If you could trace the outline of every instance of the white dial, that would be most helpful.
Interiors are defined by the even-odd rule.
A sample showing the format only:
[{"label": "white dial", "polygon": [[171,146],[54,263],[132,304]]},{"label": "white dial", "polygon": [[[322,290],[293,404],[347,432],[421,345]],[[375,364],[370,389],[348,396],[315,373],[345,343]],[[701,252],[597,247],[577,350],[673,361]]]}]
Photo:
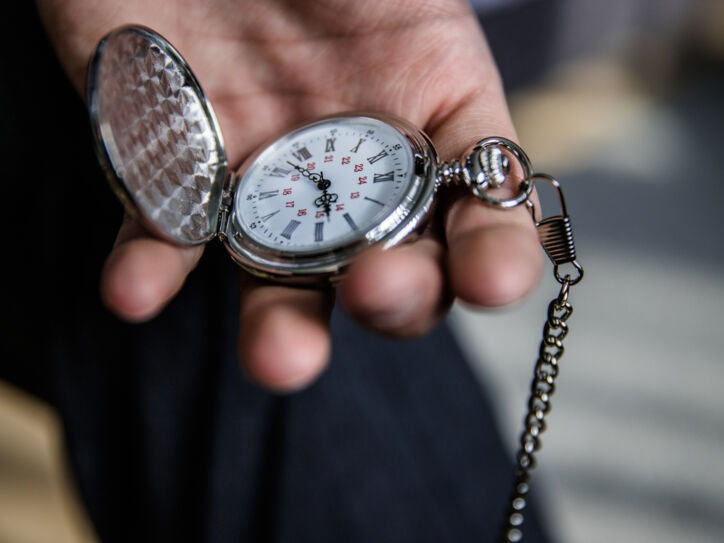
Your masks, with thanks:
[{"label": "white dial", "polygon": [[236,222],[245,235],[258,245],[277,251],[299,253],[321,252],[338,248],[359,239],[372,236],[372,232],[389,221],[400,221],[403,217],[395,217],[395,211],[407,195],[414,167],[414,156],[406,137],[391,125],[373,117],[340,117],[317,122],[290,133],[266,148],[249,167],[241,178],[235,199]]}]

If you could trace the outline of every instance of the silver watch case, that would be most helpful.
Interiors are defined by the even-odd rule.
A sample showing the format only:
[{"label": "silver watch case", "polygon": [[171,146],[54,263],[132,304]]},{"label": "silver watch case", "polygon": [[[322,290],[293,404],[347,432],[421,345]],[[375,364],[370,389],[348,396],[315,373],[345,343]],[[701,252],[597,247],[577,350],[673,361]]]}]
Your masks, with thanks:
[{"label": "silver watch case", "polygon": [[87,80],[88,103],[97,155],[106,172],[112,187],[129,212],[137,217],[154,234],[178,244],[191,245],[206,243],[218,234],[235,262],[253,274],[275,280],[307,282],[338,278],[353,259],[370,246],[392,247],[420,230],[432,208],[438,183],[436,152],[430,140],[419,130],[406,121],[381,113],[352,112],[321,119],[312,124],[328,122],[335,118],[367,117],[386,122],[404,135],[414,158],[414,167],[405,193],[397,207],[379,224],[352,242],[333,250],[315,251],[281,251],[260,245],[247,236],[235,216],[235,194],[244,174],[262,152],[283,144],[296,130],[263,147],[244,162],[237,172],[229,172],[221,132],[212,108],[195,76],[181,55],[160,35],[149,29],[137,26],[128,26],[114,30],[101,40],[91,60]]}]

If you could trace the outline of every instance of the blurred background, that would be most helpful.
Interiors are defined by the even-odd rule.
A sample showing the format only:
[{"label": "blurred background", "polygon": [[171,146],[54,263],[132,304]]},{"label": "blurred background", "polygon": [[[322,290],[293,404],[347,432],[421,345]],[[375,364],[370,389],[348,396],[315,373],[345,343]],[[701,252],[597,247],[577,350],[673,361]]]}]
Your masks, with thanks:
[{"label": "blurred background", "polygon": [[[575,230],[579,259],[586,271],[584,281],[572,290],[573,313],[566,348],[536,481],[555,541],[596,543],[613,541],[714,543],[724,541],[724,396],[721,392],[724,381],[724,272],[724,221],[721,207],[724,187],[724,2],[641,1],[561,1],[555,19],[534,35],[552,60],[535,84],[524,84],[509,95],[518,136],[539,170],[554,174],[562,181]],[[517,441],[528,383],[548,300],[557,293],[557,285],[548,268],[532,298],[510,311],[480,314],[458,306],[452,316],[460,341],[498,404],[501,424],[511,451]]]},{"label": "blurred background", "polygon": [[[538,170],[555,174],[562,182],[575,231],[580,261],[586,269],[585,281],[571,292],[574,311],[556,396],[534,483],[554,541],[565,543],[617,541],[721,543],[724,530],[724,403],[724,332],[719,315],[724,308],[724,224],[721,211],[724,159],[724,2],[687,0],[568,0],[520,2],[507,0],[482,20],[506,81],[518,136]],[[11,385],[0,382],[0,543],[91,542],[95,539],[64,464],[61,427],[53,410]],[[558,290],[548,267],[537,290],[523,303],[509,310],[481,313],[457,305],[449,319],[473,367],[497,405],[500,424],[511,454],[515,449],[530,376],[548,301]],[[509,48],[511,36],[519,46]]]}]

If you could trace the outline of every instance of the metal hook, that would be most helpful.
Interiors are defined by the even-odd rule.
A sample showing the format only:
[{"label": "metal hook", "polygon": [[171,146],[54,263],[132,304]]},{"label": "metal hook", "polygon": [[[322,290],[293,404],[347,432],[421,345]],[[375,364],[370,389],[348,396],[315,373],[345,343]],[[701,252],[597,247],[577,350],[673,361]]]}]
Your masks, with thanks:
[{"label": "metal hook", "polygon": [[[564,196],[560,183],[550,175],[537,172],[533,177],[534,182],[540,181],[545,182],[554,187],[558,196],[560,207],[560,213],[540,220],[536,220],[534,204],[528,200],[527,205],[537,228],[540,242],[546,253],[555,266],[554,271],[556,279],[561,283],[567,282],[571,285],[578,283],[583,278],[583,269],[576,260],[576,251],[571,220],[568,214]],[[559,270],[560,266],[571,262],[579,274],[575,278],[567,274],[562,276]]]}]

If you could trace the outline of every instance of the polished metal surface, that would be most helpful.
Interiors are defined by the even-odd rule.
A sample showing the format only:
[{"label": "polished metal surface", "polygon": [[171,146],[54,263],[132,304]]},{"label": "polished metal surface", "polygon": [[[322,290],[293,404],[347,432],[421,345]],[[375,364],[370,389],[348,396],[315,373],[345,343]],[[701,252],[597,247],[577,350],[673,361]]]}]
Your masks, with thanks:
[{"label": "polished metal surface", "polygon": [[125,27],[112,31],[99,45],[90,66],[88,81],[89,105],[98,155],[105,166],[114,189],[130,211],[138,214],[148,227],[161,236],[183,244],[205,243],[215,235],[222,187],[226,170],[226,161],[222,140],[216,119],[197,81],[184,61],[168,42],[156,33],[140,27]]},{"label": "polished metal surface", "polygon": [[500,147],[496,146],[492,146],[483,150],[478,153],[478,159],[486,180],[491,186],[496,188],[502,186],[506,180],[510,169],[510,163],[508,157],[504,155]]},{"label": "polished metal surface", "polygon": [[[532,170],[528,158],[519,146],[503,138],[488,138],[478,143],[466,158],[464,167],[456,160],[452,166],[439,163],[434,147],[426,135],[406,121],[381,113],[356,112],[324,118],[314,124],[364,117],[387,124],[403,134],[416,165],[410,173],[404,196],[396,207],[373,228],[340,247],[317,252],[277,250],[252,242],[235,216],[231,203],[235,196],[231,187],[224,191],[226,161],[221,134],[211,107],[186,62],[166,40],[149,29],[132,26],[114,30],[101,41],[91,62],[88,80],[88,99],[98,156],[106,168],[113,188],[129,210],[137,214],[150,229],[161,236],[183,244],[205,243],[219,233],[234,260],[251,273],[280,280],[313,281],[337,278],[360,252],[373,245],[389,248],[398,244],[420,229],[430,214],[437,188],[443,183],[464,182],[475,196],[495,207],[514,207],[528,200],[532,190]],[[501,186],[509,177],[511,157],[516,161],[523,176],[513,197],[500,199],[493,190]],[[240,179],[261,152],[273,152],[275,143],[249,158],[233,178]],[[293,137],[294,130],[276,142]]]},{"label": "polished metal surface", "polygon": [[562,282],[558,296],[549,303],[537,360],[534,367],[526,413],[524,419],[524,429],[520,437],[520,446],[516,457],[513,490],[500,541],[504,543],[516,543],[523,540],[523,526],[527,512],[531,475],[531,471],[536,465],[536,453],[541,447],[540,435],[547,429],[545,419],[551,408],[551,398],[555,392],[556,381],[560,370],[559,362],[564,353],[564,340],[569,332],[568,320],[573,312],[573,307],[569,301],[570,282],[567,276]]},{"label": "polished metal surface", "polygon": [[[554,274],[557,281],[562,284],[566,280],[572,285],[577,284],[583,277],[583,269],[576,260],[576,250],[572,223],[568,213],[565,198],[559,181],[550,175],[542,173],[536,173],[533,178],[533,182],[545,182],[555,189],[560,208],[558,214],[549,216],[544,219],[538,220],[534,203],[530,200],[526,201],[537,229],[540,243],[554,266]],[[575,272],[574,276],[561,271],[564,264],[570,264]]]},{"label": "polished metal surface", "polygon": [[[500,137],[490,137],[478,142],[475,146],[463,159],[462,163],[458,160],[438,164],[438,183],[442,185],[452,185],[461,184],[466,186],[472,194],[487,204],[502,208],[511,208],[528,202],[533,189],[532,179],[534,174],[530,161],[520,146],[510,140]],[[493,190],[501,187],[510,178],[511,164],[510,158],[514,159],[520,170],[521,177],[513,196],[508,198],[501,197]]]}]

